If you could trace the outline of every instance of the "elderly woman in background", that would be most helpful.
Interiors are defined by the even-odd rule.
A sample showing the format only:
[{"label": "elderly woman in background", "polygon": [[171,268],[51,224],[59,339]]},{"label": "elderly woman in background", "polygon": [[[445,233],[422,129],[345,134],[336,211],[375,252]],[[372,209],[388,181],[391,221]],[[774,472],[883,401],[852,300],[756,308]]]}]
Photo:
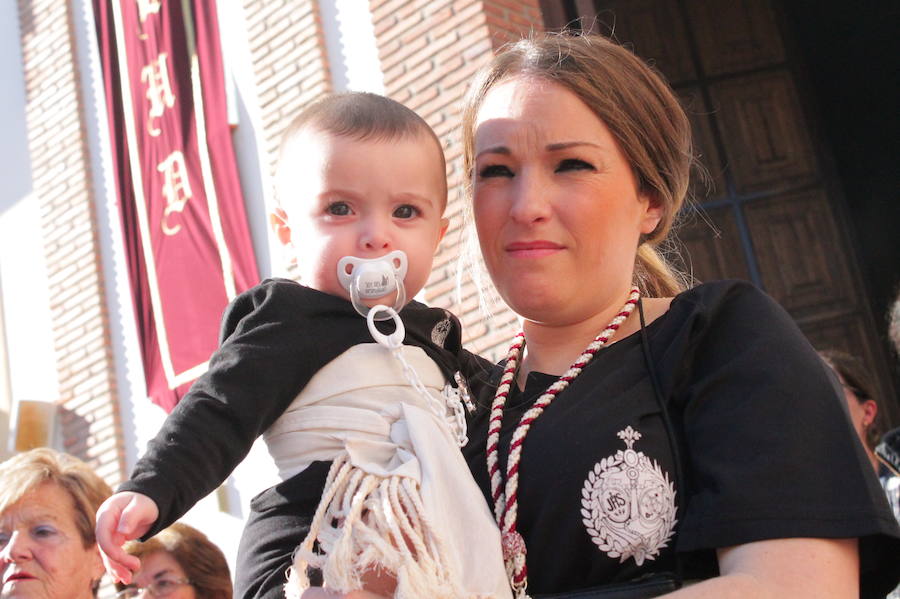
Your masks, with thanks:
[{"label": "elderly woman in background", "polygon": [[110,487],[88,466],[78,459],[47,448],[39,448],[17,455],[0,464],[0,594],[3,599],[90,599],[95,597],[104,569],[94,535],[96,509],[111,493]]},{"label": "elderly woman in background", "polygon": [[118,590],[117,599],[128,599],[147,596],[170,599],[232,599],[232,584],[228,565],[222,551],[201,532],[191,526],[181,523],[175,523],[145,542],[130,541],[125,547],[125,551],[141,560],[141,567],[134,577],[134,584],[128,585],[117,584]]}]

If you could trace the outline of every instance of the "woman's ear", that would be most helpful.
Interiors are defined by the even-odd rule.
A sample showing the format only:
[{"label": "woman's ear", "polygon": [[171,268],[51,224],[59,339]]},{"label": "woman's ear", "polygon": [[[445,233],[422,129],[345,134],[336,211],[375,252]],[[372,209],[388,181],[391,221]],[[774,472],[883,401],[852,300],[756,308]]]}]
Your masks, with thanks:
[{"label": "woman's ear", "polygon": [[863,426],[866,427],[870,426],[876,419],[878,410],[878,405],[874,400],[868,399],[860,404],[863,409]]},{"label": "woman's ear", "polygon": [[662,204],[654,193],[640,193],[639,200],[644,208],[644,210],[641,221],[640,231],[643,236],[648,236],[655,231],[662,219],[664,212]]},{"label": "woman's ear", "polygon": [[101,579],[106,572],[102,559],[99,547],[95,544],[93,548],[90,550],[91,570],[92,577],[91,578],[92,584]]},{"label": "woman's ear", "polygon": [[269,215],[269,223],[278,240],[283,245],[288,247],[291,243],[291,231],[288,222],[288,216],[282,207],[276,207]]}]

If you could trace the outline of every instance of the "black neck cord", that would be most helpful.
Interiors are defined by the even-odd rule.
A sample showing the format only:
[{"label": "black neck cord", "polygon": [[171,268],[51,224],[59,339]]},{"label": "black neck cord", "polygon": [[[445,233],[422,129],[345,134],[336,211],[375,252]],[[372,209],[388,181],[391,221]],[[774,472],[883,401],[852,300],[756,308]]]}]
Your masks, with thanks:
[{"label": "black neck cord", "polygon": [[[667,435],[668,441],[673,459],[677,489],[683,498],[677,504],[676,513],[677,521],[681,521],[683,517],[683,507],[686,490],[684,483],[681,458],[678,440],[670,418],[667,403],[663,396],[655,367],[650,352],[646,329],[642,300],[639,296],[637,305],[640,319],[640,332],[643,354],[647,369],[649,373],[655,396]],[[682,562],[676,549],[674,553],[676,573],[679,583],[683,580],[683,573]]]}]

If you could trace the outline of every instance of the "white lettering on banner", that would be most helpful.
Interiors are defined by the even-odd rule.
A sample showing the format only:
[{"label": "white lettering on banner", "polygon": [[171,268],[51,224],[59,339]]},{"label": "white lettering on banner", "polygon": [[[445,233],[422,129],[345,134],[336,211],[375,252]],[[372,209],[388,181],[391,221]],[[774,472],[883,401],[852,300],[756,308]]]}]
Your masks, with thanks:
[{"label": "white lettering on banner", "polygon": [[193,196],[188,177],[184,154],[180,151],[175,151],[157,165],[157,170],[164,174],[164,182],[162,192],[166,199],[166,204],[161,225],[163,233],[170,236],[180,232],[181,224],[170,225],[169,220],[173,213],[182,213],[187,203]]},{"label": "white lettering on banner", "polygon": [[155,138],[162,132],[155,124],[155,120],[161,117],[167,108],[173,107],[176,99],[171,88],[167,63],[167,53],[160,53],[157,59],[152,61],[141,70],[141,82],[147,85],[146,97],[150,104],[148,115],[148,133]]}]

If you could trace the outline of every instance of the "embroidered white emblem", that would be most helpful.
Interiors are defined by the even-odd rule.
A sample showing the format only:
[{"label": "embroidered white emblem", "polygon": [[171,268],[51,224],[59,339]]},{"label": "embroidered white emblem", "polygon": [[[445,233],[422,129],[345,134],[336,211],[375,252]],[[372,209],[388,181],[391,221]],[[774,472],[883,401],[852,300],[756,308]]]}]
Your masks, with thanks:
[{"label": "embroidered white emblem", "polygon": [[602,460],[589,472],[582,491],[582,514],[585,527],[593,542],[611,558],[620,558],[620,563],[632,556],[639,567],[646,560],[653,560],[667,544],[673,533],[675,524],[675,488],[657,462],[632,447],[642,435],[629,426],[617,434],[625,443],[628,448]]},{"label": "embroidered white emblem", "polygon": [[446,317],[436,324],[431,333],[431,339],[433,343],[441,347],[443,347],[452,326],[451,321],[449,317]]}]

